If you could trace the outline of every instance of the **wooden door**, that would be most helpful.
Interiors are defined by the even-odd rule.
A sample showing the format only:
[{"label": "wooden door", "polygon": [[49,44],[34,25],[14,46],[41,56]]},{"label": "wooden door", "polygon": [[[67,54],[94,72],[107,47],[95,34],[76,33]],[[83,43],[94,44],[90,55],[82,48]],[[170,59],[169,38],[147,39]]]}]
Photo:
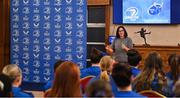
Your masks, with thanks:
[{"label": "wooden door", "polygon": [[0,0],[0,73],[4,65],[11,63],[9,62],[10,54],[9,50],[10,48],[10,40],[9,25],[10,27],[9,23],[10,25],[9,21],[10,17],[9,19],[10,5],[10,4],[9,0]]}]

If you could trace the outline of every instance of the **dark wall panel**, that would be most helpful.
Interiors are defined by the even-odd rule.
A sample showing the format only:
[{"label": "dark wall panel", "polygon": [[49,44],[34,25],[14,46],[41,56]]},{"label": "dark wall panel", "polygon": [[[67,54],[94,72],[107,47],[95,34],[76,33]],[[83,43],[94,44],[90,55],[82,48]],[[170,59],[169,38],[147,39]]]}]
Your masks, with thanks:
[{"label": "dark wall panel", "polygon": [[105,28],[88,28],[87,31],[87,42],[105,42]]},{"label": "dark wall panel", "polygon": [[104,23],[105,21],[105,8],[101,7],[89,7],[88,10],[88,23]]}]

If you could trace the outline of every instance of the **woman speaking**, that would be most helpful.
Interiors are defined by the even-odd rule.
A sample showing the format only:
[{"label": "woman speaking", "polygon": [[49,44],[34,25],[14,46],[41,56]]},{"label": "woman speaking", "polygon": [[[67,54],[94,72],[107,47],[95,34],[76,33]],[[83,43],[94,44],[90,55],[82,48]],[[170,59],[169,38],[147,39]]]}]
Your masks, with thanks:
[{"label": "woman speaking", "polygon": [[116,33],[116,37],[112,43],[111,45],[107,45],[106,47],[106,51],[110,54],[113,54],[113,58],[118,62],[122,62],[126,63],[127,61],[127,52],[128,50],[133,48],[133,46],[132,39],[128,37],[127,31],[126,30],[123,26],[119,26],[117,29]]}]

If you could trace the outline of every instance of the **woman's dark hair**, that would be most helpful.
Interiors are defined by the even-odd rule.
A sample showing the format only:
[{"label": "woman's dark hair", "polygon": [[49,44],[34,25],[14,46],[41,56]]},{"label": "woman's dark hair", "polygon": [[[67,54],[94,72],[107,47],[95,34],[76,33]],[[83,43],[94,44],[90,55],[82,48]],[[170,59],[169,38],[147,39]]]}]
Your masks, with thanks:
[{"label": "woman's dark hair", "polygon": [[156,71],[162,71],[163,65],[162,59],[159,53],[158,53],[154,51],[150,53],[149,54],[145,60],[144,62],[145,68],[152,69],[156,69]]},{"label": "woman's dark hair", "polygon": [[180,74],[179,65],[180,67],[179,56],[176,54],[174,53],[170,55],[168,59],[168,63],[171,69],[172,77],[174,84],[178,79]]},{"label": "woman's dark hair", "polygon": [[133,80],[134,85],[134,89],[138,92],[146,89],[153,89],[152,84],[154,79],[156,78],[158,79],[156,85],[160,86],[156,91],[163,93],[162,88],[165,84],[166,86],[166,80],[167,82],[165,75],[165,73],[163,71],[163,66],[162,59],[159,53],[158,53],[154,51],[152,53],[151,51],[145,59],[144,64],[144,68],[140,74]]},{"label": "woman's dark hair", "polygon": [[121,27],[124,31],[124,38],[128,37],[127,31],[126,30],[123,26],[119,26],[117,29],[116,34],[116,38],[120,38],[119,34],[119,30]]}]

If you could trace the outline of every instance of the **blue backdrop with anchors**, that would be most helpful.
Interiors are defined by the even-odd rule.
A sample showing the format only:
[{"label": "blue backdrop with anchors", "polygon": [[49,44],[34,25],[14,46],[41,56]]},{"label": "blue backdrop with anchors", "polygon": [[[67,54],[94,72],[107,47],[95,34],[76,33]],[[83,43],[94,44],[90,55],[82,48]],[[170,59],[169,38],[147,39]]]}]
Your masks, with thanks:
[{"label": "blue backdrop with anchors", "polygon": [[86,68],[86,42],[87,38],[86,19],[87,4],[86,0],[11,0],[10,12],[11,18],[10,17],[11,29],[11,63],[19,65],[22,70],[23,76],[23,81],[31,83],[43,83],[53,79],[53,64],[59,59],[72,61],[78,64],[82,68]]}]

